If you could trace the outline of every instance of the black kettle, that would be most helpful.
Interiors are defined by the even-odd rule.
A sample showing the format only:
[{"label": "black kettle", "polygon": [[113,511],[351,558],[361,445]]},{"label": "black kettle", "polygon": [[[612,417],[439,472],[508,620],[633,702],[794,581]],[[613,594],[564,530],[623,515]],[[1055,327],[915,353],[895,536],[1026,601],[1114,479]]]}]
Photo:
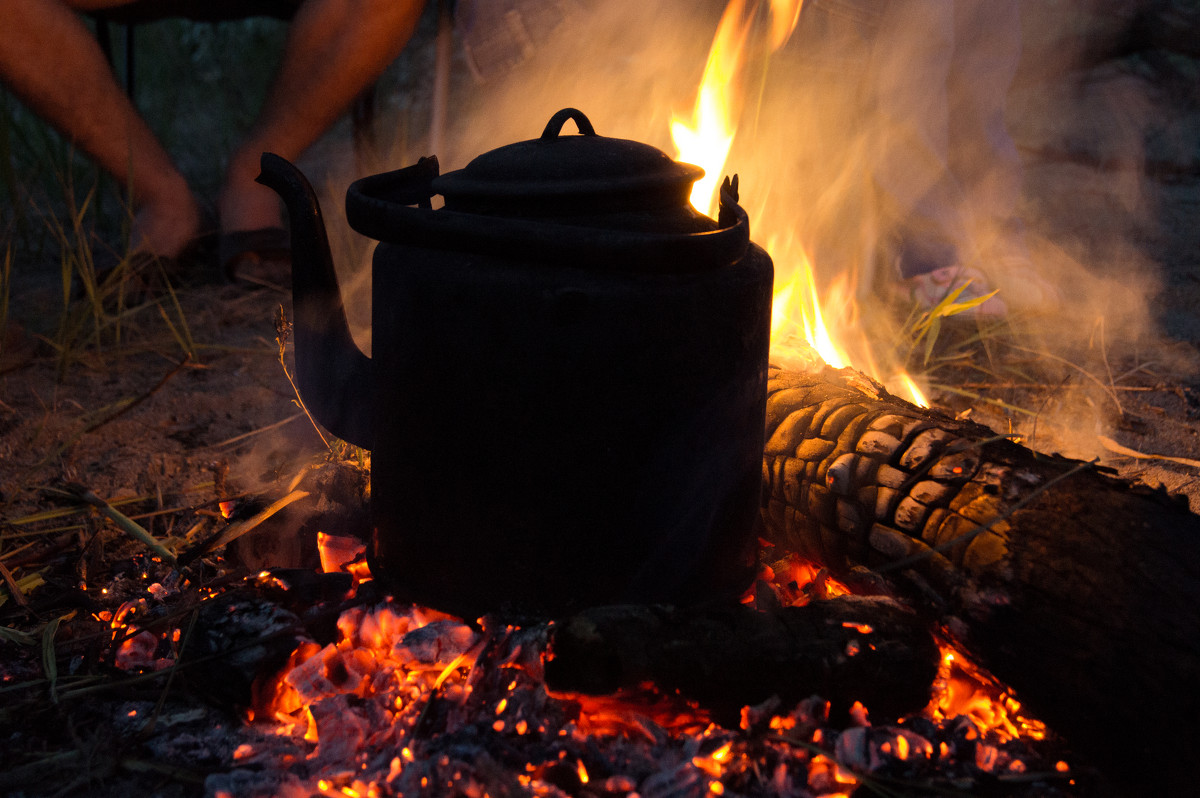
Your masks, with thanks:
[{"label": "black kettle", "polygon": [[[475,158],[466,168],[439,176],[436,158],[356,181],[347,191],[347,216],[354,230],[379,241],[373,260],[372,358],[359,351],[349,333],[319,207],[310,185],[293,165],[264,153],[260,179],[286,201],[292,228],[296,368],[301,396],[317,419],[342,439],[372,450],[372,574],[398,597],[467,617],[500,610],[553,617],[591,605],[630,602],[687,603],[738,594],[752,579],[757,541],[773,267],[767,254],[749,241],[748,218],[736,202],[736,179],[725,183],[717,222],[692,210],[686,196],[702,169],[675,162],[648,144],[598,136],[584,114],[569,108],[553,115],[540,138],[502,147]],[[566,120],[574,120],[580,135],[562,135]],[[433,209],[433,195],[443,195],[444,207]]]}]

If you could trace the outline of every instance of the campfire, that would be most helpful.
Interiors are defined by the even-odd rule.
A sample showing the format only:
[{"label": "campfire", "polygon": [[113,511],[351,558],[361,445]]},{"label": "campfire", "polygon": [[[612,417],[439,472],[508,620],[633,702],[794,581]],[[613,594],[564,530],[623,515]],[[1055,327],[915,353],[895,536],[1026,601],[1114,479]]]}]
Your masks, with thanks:
[{"label": "campfire", "polygon": [[[1069,767],[1044,740],[1045,727],[1019,714],[1019,705],[991,678],[948,647],[942,648],[930,705],[904,719],[873,722],[859,701],[838,708],[831,724],[831,702],[815,695],[786,706],[775,696],[722,718],[663,681],[630,684],[609,695],[593,696],[556,687],[580,678],[573,670],[594,671],[596,655],[629,656],[629,650],[601,652],[592,638],[624,628],[639,614],[629,607],[584,614],[558,625],[517,626],[488,618],[476,629],[434,611],[386,602],[345,611],[338,619],[339,639],[324,646],[302,644],[248,713],[255,727],[276,736],[241,745],[234,757],[243,767],[263,766],[265,786],[282,794],[406,795],[411,794],[612,794],[616,795],[849,794],[860,784],[974,787],[981,783],[1007,784],[1013,793],[1053,794],[1046,784],[1070,785]],[[793,557],[778,576],[766,568],[759,588],[775,601],[787,595],[794,607],[829,600],[846,589]],[[841,620],[824,641],[834,660],[845,660],[894,643],[865,623]],[[677,635],[687,620],[664,612],[654,633]],[[878,617],[878,608],[858,609],[853,603],[841,609],[850,617]],[[309,765],[306,779],[294,765],[284,777],[276,766],[281,760]],[[246,790],[233,777],[215,792]]]},{"label": "campfire", "polygon": [[[179,572],[147,557],[140,584],[160,576],[143,597],[95,614],[94,621],[111,629],[110,664],[126,672],[151,674],[180,667],[180,678],[212,696],[245,703],[239,728],[203,734],[197,743],[229,747],[233,770],[208,777],[206,788],[211,795],[725,795],[848,795],[861,788],[894,792],[991,789],[1014,795],[1072,794],[1073,773],[1043,725],[1027,716],[999,682],[889,599],[852,597],[847,587],[793,554],[763,568],[743,603],[698,611],[632,606],[591,609],[557,623],[515,623],[489,616],[472,625],[430,609],[396,603],[374,591],[361,544],[323,535],[321,557],[333,569],[318,576],[265,572],[198,598],[194,585],[170,583]],[[128,700],[119,706],[129,728],[143,728],[163,711],[150,700]],[[321,481],[355,465],[326,465]],[[187,620],[172,609],[199,601]],[[882,712],[849,697],[873,696]],[[813,684],[824,685],[824,695],[802,695]]]},{"label": "campfire", "polygon": [[[701,447],[637,478],[675,501],[669,513],[720,520],[686,530],[685,545],[622,511],[643,497],[617,493],[605,475],[652,460],[640,449],[621,450],[617,422],[530,455],[466,457],[479,435],[460,406],[399,413],[386,393],[362,416],[340,411],[326,426],[348,441],[266,495],[246,495],[217,474],[191,528],[165,545],[112,503],[76,486],[54,493],[75,512],[82,506],[130,535],[128,566],[105,582],[80,574],[78,606],[46,625],[40,638],[6,627],[3,640],[21,652],[0,670],[0,690],[16,696],[7,712],[37,712],[99,694],[118,734],[141,747],[112,766],[194,785],[215,798],[262,796],[760,796],[1168,794],[1188,781],[1200,671],[1196,593],[1200,521],[1165,494],[1131,486],[1090,463],[1036,453],[982,426],[932,410],[914,377],[889,365],[884,384],[855,369],[881,374],[868,350],[825,323],[831,293],[822,296],[806,256],[767,243],[778,274],[773,298],[740,283],[735,331],[741,346],[728,407],[694,407],[699,437],[735,439],[732,474],[714,477]],[[724,172],[737,115],[739,69],[787,41],[801,3],[732,3],[722,18],[691,120],[674,120],[679,162],[702,166],[682,238],[741,232],[756,199]],[[472,212],[454,192],[479,174],[439,173],[435,158],[359,183],[360,211],[376,223],[392,204],[424,212],[440,179],[451,214]],[[336,375],[364,394],[386,382],[380,374],[405,359],[376,349],[375,362],[357,352],[328,369],[299,370],[300,404],[331,403]],[[312,308],[297,300],[298,348],[349,350],[341,299]],[[635,375],[612,396],[654,383],[671,409],[714,388],[683,381],[655,359],[617,366]],[[276,523],[302,539],[302,567],[249,568],[249,541]],[[539,143],[597,138],[587,116],[568,108],[551,119]],[[554,401],[558,427],[596,415],[579,404],[611,381],[601,376]],[[548,523],[512,497],[529,461],[547,485]],[[576,481],[588,512],[616,503],[613,514],[565,535]],[[553,287],[557,326],[586,314],[588,298]],[[771,261],[747,240],[731,262],[766,274]],[[8,597],[25,604],[37,585],[3,570]],[[412,513],[408,492],[415,483],[439,494],[426,513]],[[465,537],[448,541],[434,533],[451,505]],[[497,398],[498,416],[517,416],[526,393]],[[676,164],[658,177],[691,184],[695,172]],[[586,456],[601,464],[590,472],[555,473]],[[410,336],[376,319],[376,341]],[[445,474],[474,473],[466,498]],[[424,374],[439,389],[447,384],[445,362]],[[14,784],[28,784],[37,762],[9,773]],[[495,433],[509,452],[527,431]],[[300,192],[299,180],[279,167],[272,178]],[[676,313],[657,297],[645,316]],[[845,283],[831,292],[851,304],[854,288]]]}]

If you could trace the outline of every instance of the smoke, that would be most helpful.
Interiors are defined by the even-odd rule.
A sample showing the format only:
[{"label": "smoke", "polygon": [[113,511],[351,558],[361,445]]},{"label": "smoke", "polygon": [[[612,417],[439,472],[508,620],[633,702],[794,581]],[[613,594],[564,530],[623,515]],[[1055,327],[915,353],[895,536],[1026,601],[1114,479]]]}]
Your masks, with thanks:
[{"label": "smoke", "polygon": [[540,42],[529,58],[508,73],[484,74],[483,81],[469,88],[451,126],[451,151],[443,161],[446,168],[458,168],[475,155],[504,144],[537,137],[552,114],[564,107],[577,107],[587,114],[600,135],[638,140],[670,152],[669,124],[672,112],[679,113],[690,108],[723,3],[637,3],[624,0],[593,2],[561,3],[572,10],[550,39]]},{"label": "smoke", "polygon": [[[1038,4],[1025,4],[1025,19],[1003,17],[1003,4],[901,2],[886,4],[809,2],[788,50],[773,61],[754,115],[744,121],[729,164],[742,175],[743,194],[750,208],[760,242],[777,235],[806,250],[822,283],[852,274],[860,299],[905,290],[896,268],[906,255],[926,266],[960,264],[981,270],[999,292],[1021,341],[1090,369],[1105,357],[1120,357],[1153,339],[1154,321],[1150,301],[1160,286],[1160,271],[1146,251],[1146,234],[1156,224],[1154,195],[1143,170],[1145,130],[1157,111],[1145,80],[1120,72],[1081,71],[1079,59],[1089,50],[1062,29],[1079,21],[1060,10],[1058,18]],[[1015,66],[1022,81],[1008,86]],[[1107,352],[1098,352],[1101,327]]]},{"label": "smoke", "polygon": [[[1151,81],[1105,58],[1131,23],[1133,6],[1092,0],[1053,5],[988,2],[809,0],[785,49],[749,63],[738,133],[725,170],[741,176],[742,203],[750,213],[753,239],[773,250],[779,285],[808,254],[822,286],[846,280],[860,307],[840,322],[856,334],[869,333],[881,370],[894,368],[885,351],[897,329],[878,320],[896,307],[881,300],[905,292],[896,267],[907,257],[932,265],[959,264],[982,270],[1009,308],[1013,340],[1088,384],[1109,380],[1118,359],[1158,356],[1154,301],[1164,281],[1148,243],[1158,222],[1157,194],[1146,174],[1146,139],[1162,112]],[[670,116],[688,113],[724,3],[557,0],[564,19],[544,40],[524,43],[517,67],[474,80],[460,64],[455,74],[446,150],[437,154],[446,172],[497,146],[536,137],[553,112],[570,105],[585,111],[601,135],[635,139],[671,152]],[[367,250],[335,239],[352,321],[363,348],[369,347]],[[426,153],[416,137],[385,166],[395,169]]]}]

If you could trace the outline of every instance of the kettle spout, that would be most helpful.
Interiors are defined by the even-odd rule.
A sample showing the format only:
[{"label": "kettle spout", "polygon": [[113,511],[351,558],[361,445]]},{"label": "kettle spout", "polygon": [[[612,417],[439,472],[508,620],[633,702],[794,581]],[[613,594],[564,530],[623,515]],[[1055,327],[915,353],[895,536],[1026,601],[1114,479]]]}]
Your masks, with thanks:
[{"label": "kettle spout", "polygon": [[284,201],[290,218],[292,253],[292,282],[297,388],[306,406],[317,420],[337,437],[364,448],[372,448],[373,439],[369,406],[373,377],[372,361],[358,348],[351,335],[333,263],[324,222],[316,195],[307,179],[292,163],[272,153],[263,153],[258,182],[276,191]]}]

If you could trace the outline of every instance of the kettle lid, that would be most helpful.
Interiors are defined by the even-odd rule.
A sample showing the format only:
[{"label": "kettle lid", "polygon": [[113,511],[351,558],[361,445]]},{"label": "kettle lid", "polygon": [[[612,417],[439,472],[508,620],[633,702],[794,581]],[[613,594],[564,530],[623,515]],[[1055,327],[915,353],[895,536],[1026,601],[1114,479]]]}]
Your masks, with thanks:
[{"label": "kettle lid", "polygon": [[[686,206],[691,185],[705,173],[700,167],[677,162],[653,146],[629,140],[599,136],[586,116],[575,108],[566,108],[552,115],[540,138],[502,146],[476,157],[466,167],[433,179],[432,190],[443,195],[447,209],[474,213],[516,215],[557,215]],[[560,135],[566,121],[574,120],[581,135]]]}]

